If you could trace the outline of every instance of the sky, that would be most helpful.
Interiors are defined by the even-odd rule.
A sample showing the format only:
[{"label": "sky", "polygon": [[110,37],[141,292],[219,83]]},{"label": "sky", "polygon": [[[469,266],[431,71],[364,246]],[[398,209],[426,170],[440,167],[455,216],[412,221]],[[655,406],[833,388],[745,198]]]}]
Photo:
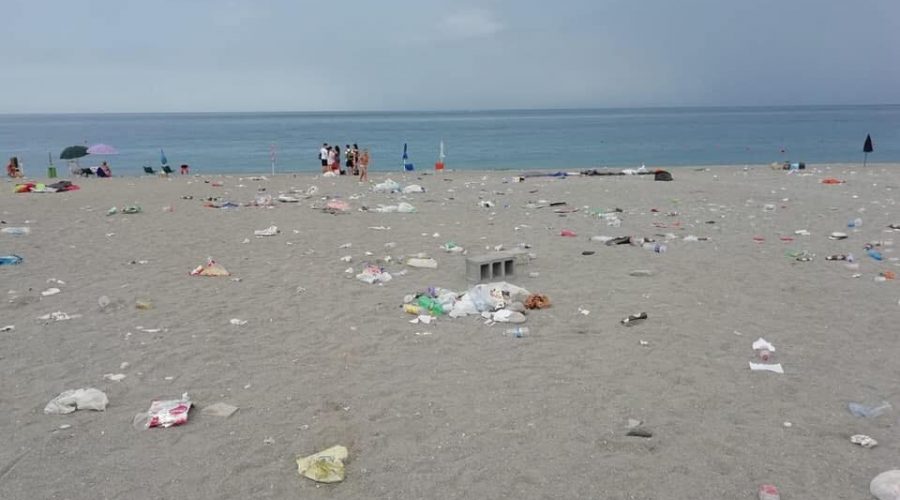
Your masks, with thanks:
[{"label": "sky", "polygon": [[900,103],[900,0],[559,0],[337,0],[321,1],[299,0],[0,0],[4,31],[0,54],[4,69],[0,85],[0,113],[423,110],[689,106],[759,106]]}]

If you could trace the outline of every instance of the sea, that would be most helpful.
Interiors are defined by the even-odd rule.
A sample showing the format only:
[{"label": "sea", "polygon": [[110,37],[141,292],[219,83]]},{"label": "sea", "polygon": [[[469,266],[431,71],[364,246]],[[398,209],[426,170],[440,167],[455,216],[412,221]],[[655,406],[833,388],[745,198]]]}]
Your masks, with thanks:
[{"label": "sea", "polygon": [[0,115],[0,154],[18,157],[30,175],[40,175],[50,163],[65,172],[66,162],[58,159],[63,148],[73,145],[109,144],[119,151],[114,156],[80,158],[80,166],[92,166],[108,160],[115,175],[142,175],[144,165],[159,169],[162,151],[171,166],[189,165],[192,173],[271,173],[319,171],[318,151],[323,142],[369,148],[372,159],[370,171],[402,171],[404,144],[409,164],[417,170],[433,170],[443,141],[446,169],[565,170],[607,167],[660,167],[768,164],[774,162],[837,163],[863,163],[863,142],[870,133],[875,151],[868,155],[868,162],[900,162],[900,105],[854,106],[663,108],[396,112],[319,112]]}]

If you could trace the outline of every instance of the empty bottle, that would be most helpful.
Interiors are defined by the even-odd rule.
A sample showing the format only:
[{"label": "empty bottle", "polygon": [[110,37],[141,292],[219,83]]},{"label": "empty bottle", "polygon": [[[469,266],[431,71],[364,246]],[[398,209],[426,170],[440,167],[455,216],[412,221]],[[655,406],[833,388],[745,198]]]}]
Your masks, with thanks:
[{"label": "empty bottle", "polygon": [[849,220],[847,227],[850,228],[857,228],[862,226],[863,222],[861,218],[856,218],[850,221]]},{"label": "empty bottle", "polygon": [[516,338],[522,338],[526,336],[529,332],[529,327],[516,327],[505,330],[505,334],[510,335]]},{"label": "empty bottle", "polygon": [[883,257],[881,253],[873,248],[870,248],[866,250],[867,255],[876,260],[881,261],[883,260]]},{"label": "empty bottle", "polygon": [[15,255],[7,255],[3,256],[0,256],[0,265],[14,265],[22,263],[23,260],[22,257]]}]

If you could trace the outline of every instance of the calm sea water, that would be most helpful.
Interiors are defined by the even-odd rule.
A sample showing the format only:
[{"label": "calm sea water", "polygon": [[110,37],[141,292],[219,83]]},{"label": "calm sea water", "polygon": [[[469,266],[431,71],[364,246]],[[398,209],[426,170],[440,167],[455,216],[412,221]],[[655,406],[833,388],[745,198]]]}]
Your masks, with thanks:
[{"label": "calm sea water", "polygon": [[774,161],[837,162],[862,162],[862,145],[868,132],[872,135],[876,150],[868,159],[878,162],[900,162],[900,105],[894,106],[837,106],[777,108],[700,108],[427,112],[129,114],[53,115],[0,115],[0,155],[20,157],[29,172],[45,171],[50,152],[61,171],[66,163],[56,159],[66,145],[105,143],[115,146],[121,153],[113,157],[81,159],[81,166],[98,164],[108,158],[116,175],[140,175],[142,165],[158,166],[161,147],[172,165],[190,164],[193,172],[269,172],[272,146],[276,149],[276,171],[285,172],[318,170],[317,152],[322,142],[367,146],[373,154],[372,171],[400,170],[403,142],[408,143],[410,160],[420,170],[433,168],[441,139],[445,142],[447,168],[472,169],[579,168],[605,166],[662,166],[770,163]]}]

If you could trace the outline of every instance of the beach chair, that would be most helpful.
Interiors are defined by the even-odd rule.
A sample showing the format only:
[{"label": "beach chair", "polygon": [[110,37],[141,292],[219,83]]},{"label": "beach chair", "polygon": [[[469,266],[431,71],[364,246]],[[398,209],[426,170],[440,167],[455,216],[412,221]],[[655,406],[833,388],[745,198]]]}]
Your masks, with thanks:
[{"label": "beach chair", "polygon": [[155,175],[156,173],[152,167],[148,166],[143,166],[143,170],[145,174],[151,175]]},{"label": "beach chair", "polygon": [[167,165],[162,165],[164,166],[161,166],[162,173],[160,174],[164,174],[166,176],[168,176],[174,173],[172,169]]}]

